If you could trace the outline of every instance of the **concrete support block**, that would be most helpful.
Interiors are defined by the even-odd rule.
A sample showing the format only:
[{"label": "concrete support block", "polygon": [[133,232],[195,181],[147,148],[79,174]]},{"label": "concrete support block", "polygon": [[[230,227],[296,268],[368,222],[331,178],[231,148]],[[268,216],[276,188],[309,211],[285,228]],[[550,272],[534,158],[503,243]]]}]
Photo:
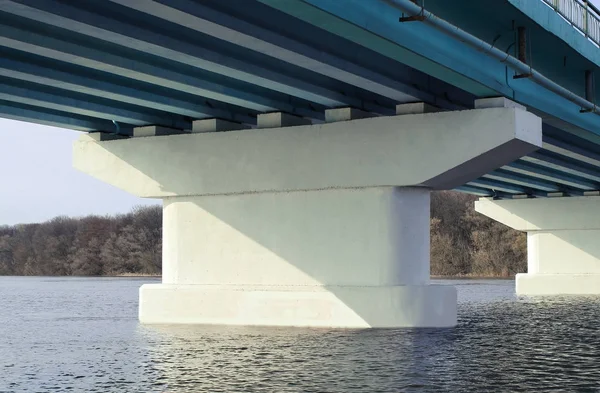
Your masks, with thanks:
[{"label": "concrete support block", "polygon": [[[541,119],[533,114],[511,108],[492,108],[488,109],[371,118],[296,127],[292,130],[284,128],[256,129],[251,132],[196,133],[169,137],[169,144],[160,138],[132,138],[121,143],[103,142],[76,142],[74,148],[74,163],[76,168],[138,196],[157,198],[180,195],[205,195],[340,188],[422,185],[434,189],[453,189],[538,149],[541,145]],[[175,157],[177,160],[164,160],[157,166],[156,157]]]},{"label": "concrete support block", "polygon": [[453,326],[456,322],[456,294],[454,288],[429,286],[429,190],[422,188],[380,187],[382,188],[324,190],[215,196],[167,198],[164,203],[163,285],[143,286],[140,314],[143,323],[207,323],[345,327],[436,327]]},{"label": "concrete support block", "polygon": [[297,116],[286,113],[280,112],[275,112],[273,113],[259,114],[257,118],[257,125],[259,129],[272,128],[289,127],[307,125],[311,125],[311,120]]},{"label": "concrete support block", "polygon": [[498,108],[514,108],[522,110],[526,110],[526,107],[504,97],[493,97],[489,98],[475,99],[474,104],[475,109]]},{"label": "concrete support block", "polygon": [[516,289],[518,294],[525,295],[600,294],[600,220],[600,197],[595,196],[493,201],[489,199],[482,199],[476,202],[476,210],[481,213],[515,229],[527,232],[528,252],[528,273],[517,275]]},{"label": "concrete support block", "polygon": [[516,293],[525,296],[541,296],[564,295],[600,295],[600,274],[528,274],[516,274]]},{"label": "concrete support block", "polygon": [[408,103],[400,104],[396,105],[396,115],[402,115],[419,114],[440,112],[441,109],[432,105],[422,102],[417,102],[415,103]]},{"label": "concrete support block", "polygon": [[188,132],[180,129],[176,129],[160,126],[151,125],[151,126],[137,127],[133,129],[133,137],[142,137],[161,136],[183,134],[187,134]]},{"label": "concrete support block", "polygon": [[244,124],[229,121],[215,118],[209,119],[204,119],[193,121],[192,126],[192,133],[218,132],[225,131],[230,131],[246,129],[251,128]]},{"label": "concrete support block", "polygon": [[321,285],[364,286],[426,285],[429,281],[429,190],[422,188],[378,187],[380,188],[320,190],[297,192],[258,193],[233,195],[176,197],[164,199],[163,226],[163,282],[176,284]]},{"label": "concrete support block", "polygon": [[190,324],[245,325],[346,328],[448,327],[456,325],[456,289],[451,286],[432,285],[376,287],[321,287],[286,286],[266,287],[195,285],[144,284],[140,289],[139,319],[142,324]]},{"label": "concrete support block", "polygon": [[140,288],[140,321],[147,323],[214,323],[343,327],[444,327],[456,324],[456,293],[453,287],[429,285],[429,189],[452,188],[541,147],[541,120],[533,114],[512,108],[494,108],[477,110],[366,118],[314,125],[297,125],[309,121],[283,114],[259,115],[259,126],[279,126],[247,132],[208,132],[157,138],[132,138],[120,141],[77,141],[74,145],[74,167],[138,196],[163,198],[163,283]]},{"label": "concrete support block", "polygon": [[341,108],[329,109],[325,111],[325,121],[328,123],[334,122],[355,120],[359,119],[368,118],[376,116],[375,114],[361,110],[356,108],[347,107],[345,108]]}]

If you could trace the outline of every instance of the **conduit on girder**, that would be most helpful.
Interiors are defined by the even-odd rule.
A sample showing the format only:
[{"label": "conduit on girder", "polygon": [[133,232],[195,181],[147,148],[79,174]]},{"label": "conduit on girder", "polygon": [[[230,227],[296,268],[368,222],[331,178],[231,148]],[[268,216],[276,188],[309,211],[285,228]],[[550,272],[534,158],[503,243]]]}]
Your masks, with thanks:
[{"label": "conduit on girder", "polygon": [[554,82],[518,59],[510,55],[482,40],[440,18],[409,0],[387,0],[392,4],[407,14],[416,15],[420,15],[422,22],[431,26],[445,34],[455,38],[482,52],[486,53],[500,61],[505,63],[520,74],[529,74],[532,80],[543,87],[572,102],[578,105],[586,112],[593,112],[598,114],[595,103],[589,101],[568,90]]}]

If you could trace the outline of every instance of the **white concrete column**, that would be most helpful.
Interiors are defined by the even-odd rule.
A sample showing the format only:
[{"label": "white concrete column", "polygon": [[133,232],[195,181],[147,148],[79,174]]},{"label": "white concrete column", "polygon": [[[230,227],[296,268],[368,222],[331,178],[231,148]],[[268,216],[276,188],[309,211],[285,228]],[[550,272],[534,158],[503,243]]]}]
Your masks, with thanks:
[{"label": "white concrete column", "polygon": [[429,283],[429,190],[425,188],[395,187],[339,189],[294,192],[242,194],[229,196],[199,196],[166,198],[164,202],[164,227],[163,282],[170,284],[266,285],[272,286],[323,285],[364,286],[424,285]]},{"label": "white concrete column", "polygon": [[541,123],[538,117],[516,108],[493,108],[467,111],[366,118],[356,111],[330,113],[330,123],[311,125],[288,116],[269,114],[258,119],[262,128],[251,130],[195,133],[104,142],[85,137],[74,144],[74,167],[138,196],[164,199],[163,284],[144,285],[140,291],[140,321],[147,323],[190,323],[355,327],[432,327],[453,326],[456,322],[456,293],[454,287],[429,285],[429,190],[461,185],[465,178],[476,177],[541,146]]},{"label": "white concrete column", "polygon": [[454,288],[429,285],[429,189],[418,188],[382,187],[378,188],[346,189],[243,194],[228,196],[199,196],[166,198],[164,211],[163,285],[144,285],[141,291],[140,319],[147,323],[170,321],[191,323],[358,327],[427,326],[453,326],[456,318],[456,294]]},{"label": "white concrete column", "polygon": [[596,196],[578,197],[546,198],[495,201],[490,199],[482,199],[476,202],[476,210],[481,213],[515,229],[527,232],[528,256],[528,274],[518,274],[516,278],[516,289],[518,294],[525,295],[592,294],[600,294],[600,197]]}]

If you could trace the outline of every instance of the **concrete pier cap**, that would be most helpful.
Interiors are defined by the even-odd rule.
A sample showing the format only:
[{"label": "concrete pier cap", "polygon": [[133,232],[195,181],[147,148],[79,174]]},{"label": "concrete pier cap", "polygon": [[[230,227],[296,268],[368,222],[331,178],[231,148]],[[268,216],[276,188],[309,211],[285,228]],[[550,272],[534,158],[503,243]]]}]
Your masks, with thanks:
[{"label": "concrete pier cap", "polygon": [[600,295],[600,208],[600,196],[583,196],[581,197],[568,197],[495,201],[490,199],[481,199],[475,203],[476,211],[514,229],[527,233],[528,259],[527,274],[516,274],[516,291],[518,295]]},{"label": "concrete pier cap", "polygon": [[452,287],[429,284],[429,194],[431,189],[451,189],[541,147],[541,119],[519,108],[503,107],[435,113],[425,106],[414,105],[399,116],[371,117],[357,110],[330,112],[328,123],[311,125],[297,119],[271,114],[263,119],[263,128],[231,132],[205,132],[103,141],[83,137],[74,144],[74,167],[138,196],[164,199],[163,232],[163,283],[140,288],[140,320],[145,323],[192,323],[339,327],[446,327],[456,325],[456,290]]}]

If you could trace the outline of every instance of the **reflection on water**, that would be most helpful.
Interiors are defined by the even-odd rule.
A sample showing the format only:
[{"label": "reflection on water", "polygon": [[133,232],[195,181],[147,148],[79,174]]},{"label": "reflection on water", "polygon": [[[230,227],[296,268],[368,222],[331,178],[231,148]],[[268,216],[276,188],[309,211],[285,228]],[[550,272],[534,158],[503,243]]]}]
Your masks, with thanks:
[{"label": "reflection on water", "polygon": [[459,287],[459,327],[452,329],[403,330],[399,329],[353,330],[203,326],[139,326],[136,319],[137,289],[144,281],[127,279],[85,279],[59,280],[44,278],[0,278],[0,392],[69,391],[104,392],[384,392],[581,391],[600,391],[600,335],[596,324],[600,319],[600,297],[516,299],[512,281],[442,281]]}]

